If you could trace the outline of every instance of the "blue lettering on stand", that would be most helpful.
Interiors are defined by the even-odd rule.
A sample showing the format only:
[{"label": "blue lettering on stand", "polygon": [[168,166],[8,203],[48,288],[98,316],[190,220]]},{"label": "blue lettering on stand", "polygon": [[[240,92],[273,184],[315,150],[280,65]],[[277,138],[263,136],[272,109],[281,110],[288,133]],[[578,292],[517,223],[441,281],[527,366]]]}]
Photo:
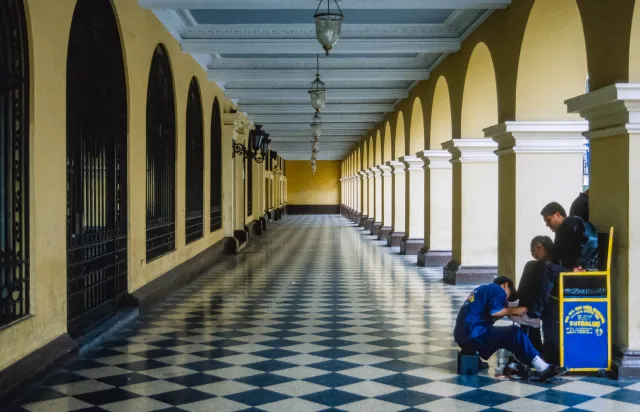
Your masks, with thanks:
[{"label": "blue lettering on stand", "polygon": [[563,312],[564,316],[562,321],[563,335],[564,366],[570,369],[592,368],[603,369],[608,368],[608,333],[607,302],[564,302]]},{"label": "blue lettering on stand", "polygon": [[590,147],[589,142],[585,142],[585,148],[586,150],[583,159],[583,191],[585,191],[589,188],[590,180]]}]

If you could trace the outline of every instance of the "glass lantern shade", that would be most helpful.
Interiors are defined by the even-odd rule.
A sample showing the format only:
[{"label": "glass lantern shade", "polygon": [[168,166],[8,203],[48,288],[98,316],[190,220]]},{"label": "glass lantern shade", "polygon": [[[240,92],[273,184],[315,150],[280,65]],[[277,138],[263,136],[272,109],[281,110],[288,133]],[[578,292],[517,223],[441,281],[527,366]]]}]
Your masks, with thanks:
[{"label": "glass lantern shade", "polygon": [[268,154],[269,150],[269,146],[272,140],[268,139],[269,134],[266,134],[264,140],[263,138],[261,145],[261,149],[260,147],[262,157],[265,158]]},{"label": "glass lantern shade", "polygon": [[316,171],[316,164],[312,164],[311,168],[312,172],[312,175],[315,175]]},{"label": "glass lantern shade", "polygon": [[336,1],[334,0],[338,11],[331,11],[330,6],[331,0],[327,0],[327,8],[321,12],[320,11],[323,2],[321,0],[314,17],[316,21],[316,37],[320,44],[321,44],[327,55],[340,38],[342,21],[344,20],[344,16],[341,11]]},{"label": "glass lantern shade", "polygon": [[319,144],[318,139],[315,139],[315,140],[312,145],[312,152],[316,153],[319,152]]},{"label": "glass lantern shade", "polygon": [[308,92],[309,94],[312,107],[317,111],[321,110],[325,107],[326,101],[326,90],[324,82],[321,81],[319,77],[311,83],[311,87]]},{"label": "glass lantern shade", "polygon": [[317,160],[317,154],[316,152],[312,152],[311,158],[313,161]]},{"label": "glass lantern shade", "polygon": [[255,128],[251,133],[251,149],[255,152],[256,152],[261,149],[262,143],[263,140],[265,136],[265,132],[262,129],[262,125],[255,124]]},{"label": "glass lantern shade", "polygon": [[322,122],[320,117],[318,113],[316,113],[313,118],[313,120],[311,124],[310,123],[312,135],[317,137],[321,136],[322,128]]}]

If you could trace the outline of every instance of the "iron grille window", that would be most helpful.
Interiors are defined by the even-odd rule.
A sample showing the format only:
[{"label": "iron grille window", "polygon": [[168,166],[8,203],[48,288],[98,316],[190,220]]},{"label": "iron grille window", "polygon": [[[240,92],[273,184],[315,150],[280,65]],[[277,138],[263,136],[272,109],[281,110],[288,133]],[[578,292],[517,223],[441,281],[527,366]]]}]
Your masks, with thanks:
[{"label": "iron grille window", "polygon": [[186,221],[185,227],[186,235],[186,243],[188,244],[203,237],[203,168],[204,164],[203,153],[203,132],[201,96],[199,87],[195,76],[191,81],[189,89],[187,108],[186,143]]},{"label": "iron grille window", "polygon": [[26,316],[29,312],[29,167],[29,90],[30,86],[29,53],[26,19],[22,0],[8,0],[0,2],[0,244],[0,327]]},{"label": "iron grille window", "polygon": [[222,126],[220,106],[217,98],[215,98],[213,103],[211,127],[211,172],[210,187],[211,191],[210,222],[210,231],[212,232],[222,228]]},{"label": "iron grille window", "polygon": [[127,102],[124,63],[117,23],[109,0],[79,0],[72,21],[67,59],[67,298],[68,331],[75,337],[116,310],[120,299],[127,291]]},{"label": "iron grille window", "polygon": [[253,159],[247,159],[247,176],[248,174],[247,183],[247,216],[253,216]]},{"label": "iron grille window", "polygon": [[175,143],[176,138],[175,119],[175,106],[173,82],[170,64],[167,53],[163,45],[158,45],[155,50],[151,65],[148,88],[147,101],[147,147],[146,170],[146,257],[148,262],[175,250]]}]

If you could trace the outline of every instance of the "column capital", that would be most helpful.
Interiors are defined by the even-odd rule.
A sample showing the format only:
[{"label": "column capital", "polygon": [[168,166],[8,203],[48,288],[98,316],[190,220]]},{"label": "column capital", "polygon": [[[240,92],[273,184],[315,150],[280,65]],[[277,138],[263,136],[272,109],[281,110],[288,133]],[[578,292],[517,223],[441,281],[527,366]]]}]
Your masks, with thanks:
[{"label": "column capital", "polygon": [[388,165],[382,164],[377,166],[383,176],[391,176],[391,174],[392,168]]},{"label": "column capital", "polygon": [[364,179],[368,178],[368,174],[366,170],[361,170],[363,171],[359,171],[358,174],[362,177],[360,178]]},{"label": "column capital", "polygon": [[464,139],[455,139],[442,143],[443,149],[448,151],[451,153],[452,157],[451,163],[492,163],[497,162],[497,156],[493,153],[497,149],[497,145],[493,140],[484,138],[485,139],[466,138]]},{"label": "column capital", "polygon": [[448,151],[444,150],[427,150],[419,152],[419,156],[423,161],[426,168],[431,169],[449,169],[452,167],[451,162],[452,155]]},{"label": "column capital", "polygon": [[584,145],[585,140],[582,134],[588,130],[588,122],[581,120],[576,121],[528,121],[524,122],[510,121],[498,124],[484,129],[485,136],[498,144],[497,156],[522,153],[533,154],[551,154],[584,153],[586,149]]},{"label": "column capital", "polygon": [[405,164],[406,168],[407,171],[411,171],[422,170],[424,165],[424,163],[422,159],[417,157],[418,156],[404,156],[399,159],[399,160]]},{"label": "column capital", "polygon": [[245,114],[240,112],[235,113],[225,113],[223,116],[224,126],[233,126],[235,133],[240,134],[244,134],[246,129],[247,131],[251,126],[250,122]]},{"label": "column capital", "polygon": [[626,134],[640,134],[640,84],[621,83],[611,85],[587,94],[581,95],[565,101],[569,113],[579,113],[581,117],[589,121],[590,131],[584,134],[590,140]]},{"label": "column capital", "polygon": [[371,167],[369,170],[373,175],[377,177],[380,176],[381,172],[378,168],[377,166],[375,167]]},{"label": "column capital", "polygon": [[400,174],[404,173],[405,167],[404,163],[403,163],[399,161],[392,161],[394,160],[386,162],[386,165],[390,167],[392,169],[392,173],[395,174]]}]

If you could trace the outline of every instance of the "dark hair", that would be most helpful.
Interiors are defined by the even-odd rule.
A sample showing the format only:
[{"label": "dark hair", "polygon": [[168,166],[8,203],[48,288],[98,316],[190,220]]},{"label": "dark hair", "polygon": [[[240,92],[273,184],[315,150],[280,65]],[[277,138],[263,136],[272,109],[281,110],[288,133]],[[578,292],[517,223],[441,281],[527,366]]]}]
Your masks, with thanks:
[{"label": "dark hair", "polygon": [[493,284],[500,285],[504,285],[502,284],[507,283],[510,290],[510,295],[508,299],[510,301],[515,301],[517,298],[516,294],[516,290],[514,286],[513,280],[505,276],[500,276],[496,278],[495,278],[493,282]]},{"label": "dark hair", "polygon": [[555,260],[556,249],[554,243],[550,237],[542,235],[533,238],[531,241],[530,247],[532,251],[537,244],[539,244],[546,250],[547,254],[547,258],[551,261]]},{"label": "dark hair", "polygon": [[556,202],[551,202],[544,207],[541,212],[541,216],[545,217],[551,216],[559,212],[562,217],[567,217],[565,209],[558,203]]}]

